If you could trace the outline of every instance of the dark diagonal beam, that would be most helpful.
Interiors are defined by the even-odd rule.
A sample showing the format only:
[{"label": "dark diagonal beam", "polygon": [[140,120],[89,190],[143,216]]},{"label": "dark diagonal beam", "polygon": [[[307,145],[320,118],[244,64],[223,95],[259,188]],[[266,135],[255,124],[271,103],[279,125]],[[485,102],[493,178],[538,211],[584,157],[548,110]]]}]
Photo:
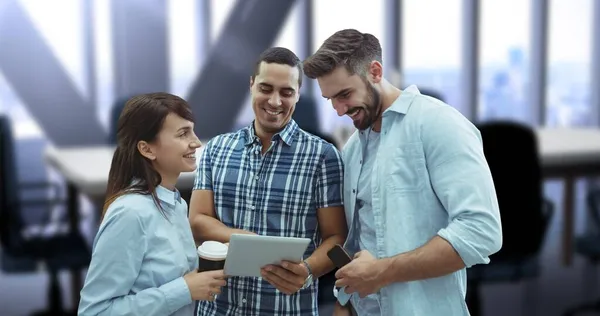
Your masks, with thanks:
[{"label": "dark diagonal beam", "polygon": [[97,144],[104,142],[105,134],[96,116],[94,109],[76,88],[71,79],[53,52],[36,29],[19,1],[4,1],[4,5],[0,11],[0,70],[46,135],[54,144],[60,146]]},{"label": "dark diagonal beam", "polygon": [[272,45],[283,25],[295,1],[291,0],[244,0],[237,1],[233,8],[220,36],[211,48],[203,67],[193,85],[187,99],[194,108],[196,132],[200,138],[205,139],[211,138],[219,134],[231,131],[235,123],[238,114],[249,91],[249,79],[253,69],[255,61],[261,52]]}]

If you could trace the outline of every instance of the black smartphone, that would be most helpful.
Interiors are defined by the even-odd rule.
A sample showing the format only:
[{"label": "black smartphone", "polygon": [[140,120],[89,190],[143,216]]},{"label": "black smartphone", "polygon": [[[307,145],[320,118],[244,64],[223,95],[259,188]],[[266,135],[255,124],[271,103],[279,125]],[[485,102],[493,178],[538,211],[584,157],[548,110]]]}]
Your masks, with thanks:
[{"label": "black smartphone", "polygon": [[341,268],[352,261],[351,257],[341,245],[337,244],[332,248],[332,249],[328,251],[327,255],[337,268]]}]

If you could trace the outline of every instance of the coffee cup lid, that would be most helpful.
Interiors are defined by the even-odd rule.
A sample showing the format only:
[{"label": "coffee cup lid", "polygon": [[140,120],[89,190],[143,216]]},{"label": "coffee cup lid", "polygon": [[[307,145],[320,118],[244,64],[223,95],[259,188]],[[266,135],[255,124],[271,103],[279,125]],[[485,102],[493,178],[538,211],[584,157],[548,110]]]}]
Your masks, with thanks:
[{"label": "coffee cup lid", "polygon": [[228,250],[228,246],[227,245],[217,241],[205,241],[198,247],[197,251],[198,255],[206,258],[215,259],[222,259],[226,258]]}]

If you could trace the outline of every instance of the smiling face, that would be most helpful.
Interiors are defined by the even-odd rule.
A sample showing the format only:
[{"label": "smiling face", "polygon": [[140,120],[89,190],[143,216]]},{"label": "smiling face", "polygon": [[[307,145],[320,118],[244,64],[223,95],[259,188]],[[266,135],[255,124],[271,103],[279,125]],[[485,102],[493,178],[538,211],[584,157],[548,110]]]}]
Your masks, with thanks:
[{"label": "smiling face", "polygon": [[296,104],[299,98],[299,77],[300,75],[298,67],[294,67],[284,64],[262,62],[259,66],[258,74],[250,79],[251,97],[252,106],[255,114],[255,128],[259,137],[262,135],[272,135],[282,130],[291,119]]},{"label": "smiling face", "polygon": [[373,84],[367,79],[356,74],[350,75],[345,67],[338,67],[330,73],[321,77],[317,78],[323,97],[331,100],[333,107],[339,116],[348,115],[353,121],[354,126],[360,130],[364,130],[370,127],[380,118],[382,111],[382,105],[381,94]]},{"label": "smiling face", "polygon": [[169,113],[164,120],[162,127],[156,138],[153,142],[147,143],[148,150],[145,150],[146,156],[148,152],[152,154],[151,158],[153,166],[161,175],[166,180],[177,179],[180,173],[194,171],[196,168],[196,151],[201,145],[193,130],[194,125],[191,121],[186,120],[174,113]]}]

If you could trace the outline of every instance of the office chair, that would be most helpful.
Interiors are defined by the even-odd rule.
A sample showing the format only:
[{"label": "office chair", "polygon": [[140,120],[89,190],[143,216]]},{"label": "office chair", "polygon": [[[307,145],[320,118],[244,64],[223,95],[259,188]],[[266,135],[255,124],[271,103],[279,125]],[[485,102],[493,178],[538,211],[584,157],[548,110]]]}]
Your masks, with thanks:
[{"label": "office chair", "polygon": [[[477,265],[467,269],[467,304],[473,316],[481,315],[479,288],[483,283],[504,282],[516,282],[535,279],[539,276],[541,268],[539,257],[546,233],[554,211],[554,205],[543,197],[543,185],[540,161],[535,133],[530,127],[514,122],[497,121],[480,124],[479,129],[482,134],[484,153],[492,174],[498,200],[502,224],[503,240],[502,249],[490,257],[490,263],[486,265]],[[528,309],[534,308],[534,304],[525,298],[524,307]],[[534,315],[531,311],[525,315]]]},{"label": "office chair", "polygon": [[[591,221],[595,227],[595,231],[584,234],[576,238],[575,245],[575,251],[586,258],[591,264],[596,265],[600,262],[600,189],[589,191],[587,198],[588,210]],[[600,314],[600,297],[595,302],[587,302],[569,309],[563,313],[563,316],[574,316],[578,314],[595,312]]]},{"label": "office chair", "polygon": [[419,88],[420,93],[423,95],[429,96],[434,98],[443,102],[446,102],[443,97],[442,94],[432,89],[424,88],[423,89]]},{"label": "office chair", "polygon": [[118,126],[117,125],[119,117],[125,106],[125,104],[129,99],[129,97],[125,98],[119,98],[114,102],[110,111],[109,129],[108,142],[111,145],[116,145],[117,139],[116,140]]},{"label": "office chair", "polygon": [[[0,221],[1,269],[6,273],[30,273],[36,271],[38,262],[43,262],[48,270],[49,276],[48,300],[49,306],[47,311],[38,312],[33,315],[75,315],[75,312],[68,312],[63,308],[60,283],[58,277],[58,271],[65,269],[81,271],[88,266],[92,255],[83,237],[78,231],[48,236],[40,236],[26,237],[23,233],[28,228],[24,220],[24,212],[33,208],[43,208],[48,215],[43,218],[43,224],[50,224],[50,213],[54,207],[65,203],[57,198],[49,199],[21,200],[21,193],[25,190],[42,190],[55,189],[55,196],[59,196],[60,189],[58,185],[50,183],[34,183],[22,184],[18,182],[16,171],[17,167],[14,153],[15,149],[10,120],[6,117],[0,115],[0,181]],[[80,289],[72,289],[78,293]],[[78,302],[72,302],[76,307]]]}]

